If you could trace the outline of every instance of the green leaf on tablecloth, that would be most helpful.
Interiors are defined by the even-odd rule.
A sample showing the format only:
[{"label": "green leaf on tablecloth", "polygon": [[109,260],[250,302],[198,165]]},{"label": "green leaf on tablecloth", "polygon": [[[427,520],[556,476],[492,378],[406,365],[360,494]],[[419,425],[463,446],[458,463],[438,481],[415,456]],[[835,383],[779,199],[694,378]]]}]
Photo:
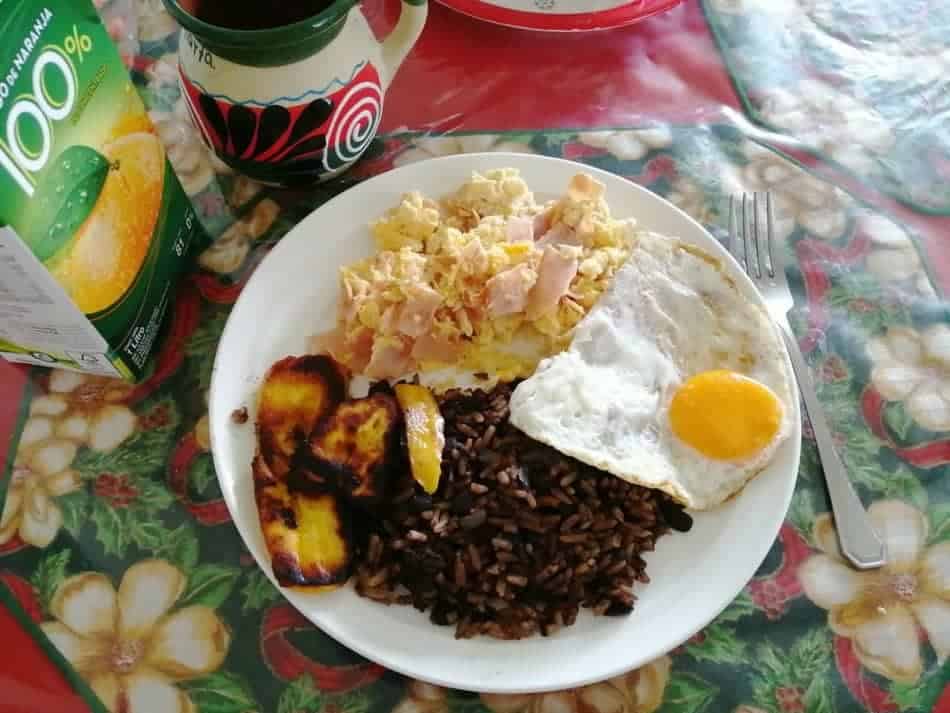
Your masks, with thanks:
[{"label": "green leaf on tablecloth", "polygon": [[150,475],[163,471],[170,451],[178,422],[178,410],[173,398],[166,397],[148,407],[144,407],[139,411],[140,425],[157,411],[161,414],[160,425],[154,425],[146,430],[140,430],[135,433],[114,450],[107,452],[102,452],[87,448],[81,449],[72,466],[84,479],[93,480],[103,473],[123,473],[131,476]]},{"label": "green leaf on tablecloth", "polygon": [[213,609],[221,605],[228,597],[234,588],[241,573],[239,568],[211,563],[205,563],[191,570],[188,574],[188,586],[177,604],[181,606],[196,604],[203,605]]},{"label": "green leaf on tablecloth", "polygon": [[325,710],[332,710],[336,713],[368,713],[373,705],[373,699],[367,690],[355,690],[340,694],[327,694],[319,690],[308,674],[303,674],[291,682],[284,690],[278,702],[277,713],[319,713]]},{"label": "green leaf on tablecloth", "polygon": [[715,663],[737,665],[744,664],[748,659],[748,645],[737,637],[734,627],[717,621],[707,627],[701,634],[701,642],[687,645],[686,650],[688,654],[698,661],[706,661]]},{"label": "green leaf on tablecloth", "polygon": [[807,688],[803,698],[804,708],[807,713],[831,713],[835,710],[834,701],[834,692],[830,680],[825,676],[819,678],[815,678]]},{"label": "green leaf on tablecloth", "polygon": [[366,689],[361,690],[354,690],[340,695],[332,696],[329,700],[333,705],[333,709],[339,713],[369,713],[373,705],[373,698]]},{"label": "green leaf on tablecloth", "polygon": [[820,710],[832,710],[831,693],[810,689],[815,680],[826,681],[832,666],[832,645],[830,633],[824,626],[803,633],[790,649],[770,644],[761,645],[755,651],[750,661],[755,671],[751,682],[756,704],[765,709],[778,713],[788,708],[802,706],[809,697],[817,705],[825,705],[826,699],[829,707]]},{"label": "green leaf on tablecloth", "polygon": [[930,530],[930,542],[933,543],[941,542],[950,540],[950,504],[944,503],[932,505],[928,510],[931,525]]},{"label": "green leaf on tablecloth", "polygon": [[96,539],[101,543],[106,554],[120,557],[125,555],[127,549],[131,542],[130,532],[126,527],[124,513],[110,506],[102,498],[95,498],[90,513],[90,519],[96,531]]},{"label": "green leaf on tablecloth", "polygon": [[819,497],[814,491],[800,486],[796,490],[786,518],[807,542],[813,545],[812,534],[815,521],[819,511],[824,511],[828,508],[823,502],[820,509],[817,504]]},{"label": "green leaf on tablecloth", "polygon": [[205,392],[210,386],[210,380],[213,363],[213,357],[229,314],[226,310],[205,316],[199,326],[189,338],[185,346],[185,352],[188,358],[196,363],[197,367],[198,389]]},{"label": "green leaf on tablecloth", "polygon": [[183,523],[170,531],[160,522],[143,523],[136,531],[136,544],[139,548],[153,556],[165,559],[176,565],[185,572],[189,571],[196,566],[199,558],[199,542],[194,527],[191,523]]},{"label": "green leaf on tablecloth", "polygon": [[189,469],[188,480],[198,495],[207,495],[209,490],[213,487],[217,480],[212,457],[209,453],[203,453],[197,457],[191,465]]},{"label": "green leaf on tablecloth", "polygon": [[259,611],[274,602],[279,600],[281,595],[279,591],[266,576],[263,572],[255,568],[247,572],[244,585],[241,590],[242,598],[242,612],[247,613],[253,611]]},{"label": "green leaf on tablecloth", "polygon": [[693,674],[681,672],[675,672],[671,676],[664,695],[664,701],[659,713],[701,713],[718,694],[718,689],[703,679]]},{"label": "green leaf on tablecloth", "polygon": [[883,414],[885,423],[889,430],[902,442],[906,442],[911,430],[916,425],[907,411],[902,402],[889,402],[885,405]]},{"label": "green leaf on tablecloth", "polygon": [[905,464],[901,462],[892,470],[884,468],[880,456],[882,442],[868,430],[865,426],[852,428],[845,433],[844,443],[839,448],[839,453],[853,482],[862,485],[878,497],[900,499],[910,502],[921,509],[926,509],[929,500],[924,486],[916,474]]},{"label": "green leaf on tablecloth", "polygon": [[202,678],[184,682],[180,684],[188,694],[198,713],[247,713],[260,710],[257,702],[247,683],[241,677],[229,672],[218,672]]},{"label": "green leaf on tablecloth", "polygon": [[53,595],[66,576],[66,572],[71,556],[71,550],[66,549],[44,556],[36,566],[30,578],[30,582],[36,591],[39,599],[40,604],[44,613],[49,614],[49,604]]},{"label": "green leaf on tablecloth", "polygon": [[890,691],[892,697],[899,708],[907,713],[928,713],[938,710],[936,703],[942,698],[950,683],[950,660],[941,666],[929,671],[917,681],[912,683],[895,682],[891,684]]},{"label": "green leaf on tablecloth", "polygon": [[56,501],[60,508],[63,518],[63,529],[76,539],[79,535],[80,531],[88,520],[91,497],[87,490],[82,489],[72,493],[57,497]]},{"label": "green leaf on tablecloth", "polygon": [[723,612],[715,619],[716,623],[736,622],[745,617],[756,614],[759,610],[754,603],[746,590],[743,590]]},{"label": "green leaf on tablecloth", "polygon": [[327,697],[317,688],[309,675],[304,674],[291,682],[284,690],[278,702],[277,713],[320,713]]},{"label": "green leaf on tablecloth", "polygon": [[476,694],[468,694],[457,691],[452,691],[448,693],[446,701],[446,709],[447,713],[490,713],[490,709],[485,705],[480,696]]}]

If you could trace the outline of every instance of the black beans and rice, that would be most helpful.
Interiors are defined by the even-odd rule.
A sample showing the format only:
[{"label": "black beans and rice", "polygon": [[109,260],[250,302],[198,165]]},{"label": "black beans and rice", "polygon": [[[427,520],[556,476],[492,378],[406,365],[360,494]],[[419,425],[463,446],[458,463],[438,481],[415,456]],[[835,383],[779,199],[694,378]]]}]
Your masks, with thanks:
[{"label": "black beans and rice", "polygon": [[503,383],[490,391],[449,391],[439,399],[446,435],[441,482],[434,496],[425,495],[409,480],[399,485],[394,497],[372,525],[357,567],[356,590],[361,595],[383,603],[410,604],[429,613],[433,624],[454,626],[457,638],[487,635],[508,640],[551,633],[574,622],[582,606],[601,616],[629,614],[635,603],[634,585],[649,582],[642,555],[653,550],[657,539],[671,529],[687,530],[691,519],[664,493],[627,483],[581,463],[531,439],[508,423],[508,404],[513,385]]}]

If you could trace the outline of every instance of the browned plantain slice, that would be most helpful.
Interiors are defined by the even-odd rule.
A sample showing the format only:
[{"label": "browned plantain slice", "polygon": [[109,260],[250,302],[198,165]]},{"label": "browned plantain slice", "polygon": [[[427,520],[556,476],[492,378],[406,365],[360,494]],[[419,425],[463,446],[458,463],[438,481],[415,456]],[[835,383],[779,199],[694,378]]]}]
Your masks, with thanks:
[{"label": "browned plantain slice", "polygon": [[396,399],[389,393],[375,393],[365,398],[345,401],[314,429],[309,441],[312,470],[318,480],[323,476],[355,501],[373,503],[384,495],[388,479],[398,457],[399,449],[398,439],[402,418]]},{"label": "browned plantain slice", "polygon": [[267,466],[259,454],[252,465],[257,503],[264,538],[272,560],[272,569],[281,586],[302,586],[331,589],[345,583],[350,574],[353,556],[350,517],[345,504],[334,495],[291,492],[286,483],[276,478]]},{"label": "browned plantain slice", "polygon": [[269,371],[261,388],[258,405],[257,424],[260,453],[273,474],[281,479],[287,474],[294,454],[320,420],[328,414],[346,397],[347,383],[345,371],[331,358],[322,354],[298,357],[287,357],[275,363]]}]

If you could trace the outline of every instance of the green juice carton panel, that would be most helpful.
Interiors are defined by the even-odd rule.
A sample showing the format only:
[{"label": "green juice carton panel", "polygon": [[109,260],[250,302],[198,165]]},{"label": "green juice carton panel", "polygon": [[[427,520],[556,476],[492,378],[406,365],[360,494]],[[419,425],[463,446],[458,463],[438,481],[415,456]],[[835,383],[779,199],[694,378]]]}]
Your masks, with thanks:
[{"label": "green juice carton panel", "polygon": [[0,355],[9,361],[75,369],[134,381],[142,377],[174,295],[175,282],[187,264],[190,248],[202,230],[190,203],[171,168],[157,134],[115,48],[89,0],[0,0]]}]

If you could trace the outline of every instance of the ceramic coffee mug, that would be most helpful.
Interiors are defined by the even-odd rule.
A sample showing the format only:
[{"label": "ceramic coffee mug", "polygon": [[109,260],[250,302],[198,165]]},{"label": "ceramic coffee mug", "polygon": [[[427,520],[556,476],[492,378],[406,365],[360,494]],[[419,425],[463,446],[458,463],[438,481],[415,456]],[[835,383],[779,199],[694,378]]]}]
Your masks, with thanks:
[{"label": "ceramic coffee mug", "polygon": [[286,26],[255,30],[236,30],[209,24],[187,12],[183,0],[163,0],[169,11],[183,27],[179,50],[180,79],[191,113],[206,142],[225,163],[249,177],[272,185],[299,185],[325,180],[343,172],[364,152],[376,134],[382,112],[384,95],[391,79],[421,33],[427,14],[427,0],[403,0],[398,25],[382,43],[377,42],[355,0],[338,0],[317,15]]}]

